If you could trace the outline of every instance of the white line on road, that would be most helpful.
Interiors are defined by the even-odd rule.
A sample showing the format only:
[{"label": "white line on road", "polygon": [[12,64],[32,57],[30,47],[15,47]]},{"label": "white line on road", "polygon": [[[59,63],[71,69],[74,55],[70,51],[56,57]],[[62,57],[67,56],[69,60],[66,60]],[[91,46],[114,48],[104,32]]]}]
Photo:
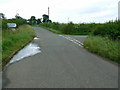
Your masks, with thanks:
[{"label": "white line on road", "polygon": [[83,43],[82,43],[79,41],[68,36],[60,35],[58,36],[60,36],[67,39],[68,40],[76,44],[81,47],[83,47]]}]

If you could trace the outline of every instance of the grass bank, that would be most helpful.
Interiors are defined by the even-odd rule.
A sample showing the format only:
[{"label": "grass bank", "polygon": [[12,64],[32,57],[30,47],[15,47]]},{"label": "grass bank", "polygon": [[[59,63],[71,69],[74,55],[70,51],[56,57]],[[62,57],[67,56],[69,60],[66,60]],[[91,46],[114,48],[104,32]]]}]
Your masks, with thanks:
[{"label": "grass bank", "polygon": [[111,40],[109,38],[97,36],[89,36],[89,37],[85,39],[84,43],[84,47],[88,50],[94,53],[97,53],[99,55],[114,61],[118,63],[120,63],[120,42]]},{"label": "grass bank", "polygon": [[16,29],[16,31],[8,30],[2,30],[2,66],[5,66],[13,56],[15,53],[16,53],[28,43],[34,38],[35,34],[35,33],[31,26],[27,25],[23,25],[21,26]]},{"label": "grass bank", "polygon": [[57,34],[64,34],[62,32],[52,28],[47,27],[40,25],[35,25],[37,26],[45,29]]}]

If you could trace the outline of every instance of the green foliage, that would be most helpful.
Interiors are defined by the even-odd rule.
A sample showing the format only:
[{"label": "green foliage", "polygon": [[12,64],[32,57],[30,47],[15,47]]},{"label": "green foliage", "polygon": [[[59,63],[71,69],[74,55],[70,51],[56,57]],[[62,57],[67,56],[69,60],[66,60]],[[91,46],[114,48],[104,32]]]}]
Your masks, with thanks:
[{"label": "green foliage", "polygon": [[2,22],[2,29],[7,29],[8,27],[7,26],[8,20],[7,19],[3,19]]},{"label": "green foliage", "polygon": [[49,16],[45,14],[43,14],[42,17],[43,17],[43,21],[41,22],[45,23],[49,22],[49,23],[53,22],[49,19]]},{"label": "green foliage", "polygon": [[26,20],[24,19],[15,18],[13,19],[2,19],[2,29],[7,29],[8,27],[7,28],[7,23],[16,23],[18,28],[20,25],[26,24]]},{"label": "green foliage", "polygon": [[43,23],[41,21],[41,19],[37,19],[37,24]]},{"label": "green foliage", "polygon": [[102,36],[105,37],[109,37],[111,39],[116,40],[120,40],[120,21],[113,21],[115,22],[111,21],[113,22],[108,22],[103,24],[97,23],[88,23],[84,24],[86,23],[76,24],[70,23],[66,24],[62,23],[54,23],[56,22],[50,23],[43,23],[39,25],[45,27],[52,29],[54,29],[54,32],[56,29],[56,32],[61,32],[63,34],[79,35],[89,35],[89,34]]},{"label": "green foliage", "polygon": [[37,24],[37,21],[35,16],[31,16],[30,20],[29,18],[29,23],[30,25],[34,25]]},{"label": "green foliage", "polygon": [[87,35],[91,33],[93,29],[97,24],[93,23],[87,24],[81,23],[83,24],[76,24],[75,26],[75,30],[74,34],[77,35]]},{"label": "green foliage", "polygon": [[119,63],[120,63],[120,54],[119,56],[120,52],[120,42],[111,40],[109,38],[105,37],[93,36],[89,36],[89,37],[85,39],[84,43],[84,47],[94,53],[98,53],[97,54],[109,59],[110,59]]},{"label": "green foliage", "polygon": [[57,21],[57,23],[55,22],[51,23],[42,23],[39,25],[45,27],[50,28],[56,30],[56,32],[62,32],[60,33],[65,34],[78,35],[87,35],[92,31],[96,24],[92,23],[94,24],[75,24],[71,22],[67,24],[62,23],[58,23]]},{"label": "green foliage", "polygon": [[0,19],[5,19],[5,14],[1,13],[0,14]]},{"label": "green foliage", "polygon": [[3,67],[8,61],[9,63],[10,58],[20,49],[33,39],[33,38],[35,35],[34,31],[31,26],[27,25],[23,25],[21,26],[15,31],[7,30],[3,30],[2,33],[2,37],[3,35],[2,40],[2,61]]},{"label": "green foliage", "polygon": [[49,28],[47,29],[55,33],[56,32],[58,32],[62,34],[63,32],[63,30],[66,26],[66,24],[61,24],[53,22],[54,23],[42,23],[38,26],[43,26],[41,27]]},{"label": "green foliage", "polygon": [[74,30],[74,24],[71,22],[67,24],[63,29],[63,33],[66,34],[72,34]]},{"label": "green foliage", "polygon": [[49,16],[45,14],[43,14],[43,22],[48,22],[49,18]]},{"label": "green foliage", "polygon": [[116,39],[120,40],[120,21],[114,21],[116,22],[111,22],[103,24],[96,25],[95,29],[94,27],[92,34],[93,32],[93,35],[97,35],[101,36],[106,37],[106,36],[112,39]]}]

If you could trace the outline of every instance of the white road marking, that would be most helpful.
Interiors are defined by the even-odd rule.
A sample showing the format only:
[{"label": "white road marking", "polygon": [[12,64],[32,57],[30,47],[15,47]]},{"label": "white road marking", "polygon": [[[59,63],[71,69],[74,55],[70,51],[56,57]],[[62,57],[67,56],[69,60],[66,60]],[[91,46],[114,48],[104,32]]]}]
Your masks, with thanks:
[{"label": "white road marking", "polygon": [[83,47],[84,44],[77,40],[68,36],[60,35],[58,35],[76,44],[81,47]]}]

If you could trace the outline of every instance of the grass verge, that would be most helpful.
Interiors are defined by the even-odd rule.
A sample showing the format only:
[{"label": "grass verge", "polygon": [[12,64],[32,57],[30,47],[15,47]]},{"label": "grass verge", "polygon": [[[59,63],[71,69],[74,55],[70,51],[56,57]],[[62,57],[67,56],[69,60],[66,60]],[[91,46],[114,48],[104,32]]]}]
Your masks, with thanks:
[{"label": "grass verge", "polygon": [[63,34],[61,31],[57,30],[47,27],[41,26],[41,25],[37,27],[39,27],[43,28],[52,32],[58,34]]},{"label": "grass verge", "polygon": [[99,55],[109,59],[118,63],[120,63],[120,42],[116,41],[113,41],[109,39],[104,37],[94,36],[89,36],[89,37],[85,39],[84,43],[84,47],[88,50],[94,53],[97,53]]},{"label": "grass verge", "polygon": [[2,33],[2,67],[6,65],[13,56],[15,54],[22,48],[32,40],[33,40],[33,39],[35,35],[35,33],[31,26],[27,25],[23,25],[19,27],[15,30],[17,31],[7,30],[3,30]]}]

